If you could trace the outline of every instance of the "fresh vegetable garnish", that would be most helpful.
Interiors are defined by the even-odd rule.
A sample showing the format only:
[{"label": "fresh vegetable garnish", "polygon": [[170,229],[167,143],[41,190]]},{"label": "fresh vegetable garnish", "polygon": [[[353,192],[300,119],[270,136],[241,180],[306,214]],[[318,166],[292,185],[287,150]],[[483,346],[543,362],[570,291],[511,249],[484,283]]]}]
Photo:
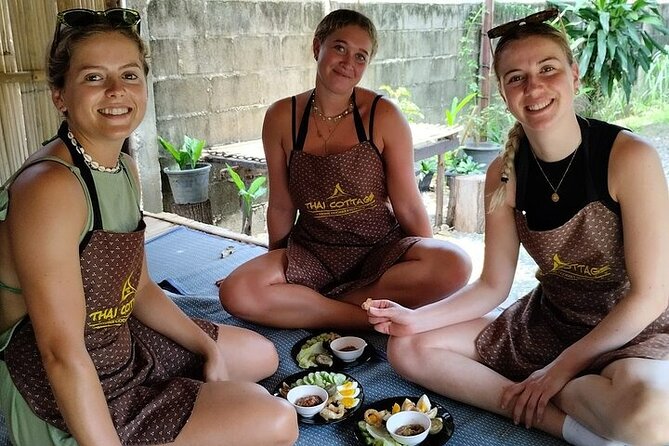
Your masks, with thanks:
[{"label": "fresh vegetable garnish", "polygon": [[304,369],[322,366],[331,367],[333,363],[333,359],[331,353],[324,348],[324,343],[340,337],[340,335],[333,332],[322,333],[307,340],[302,346],[296,356],[296,360],[299,367]]}]

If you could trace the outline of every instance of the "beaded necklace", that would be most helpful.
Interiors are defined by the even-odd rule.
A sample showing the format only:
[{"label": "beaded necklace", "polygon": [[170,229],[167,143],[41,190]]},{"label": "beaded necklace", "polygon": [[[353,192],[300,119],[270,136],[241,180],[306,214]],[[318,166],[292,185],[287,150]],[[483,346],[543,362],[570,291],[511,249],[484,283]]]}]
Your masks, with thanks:
[{"label": "beaded necklace", "polygon": [[322,112],[319,108],[316,103],[316,97],[315,92],[312,97],[312,106],[314,113],[318,115],[321,120],[331,122],[337,122],[352,112],[354,106],[352,97],[350,98],[349,103],[344,111],[336,115],[332,116],[328,116],[322,113]]},{"label": "beaded necklace", "polygon": [[116,173],[121,170],[120,159],[120,154],[115,166],[111,168],[106,167],[101,165],[90,156],[78,142],[71,131],[68,130],[67,136],[74,147],[82,156],[85,163],[90,169],[108,173]]}]

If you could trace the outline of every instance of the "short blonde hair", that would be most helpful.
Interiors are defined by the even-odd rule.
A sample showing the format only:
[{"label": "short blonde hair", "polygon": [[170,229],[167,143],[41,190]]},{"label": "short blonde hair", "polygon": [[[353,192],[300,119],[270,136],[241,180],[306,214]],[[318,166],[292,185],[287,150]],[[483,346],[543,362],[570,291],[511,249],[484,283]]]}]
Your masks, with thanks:
[{"label": "short blonde hair", "polygon": [[378,48],[378,40],[376,27],[370,19],[361,13],[353,10],[345,9],[338,9],[330,13],[323,18],[318,25],[315,31],[314,38],[323,43],[327,37],[336,31],[347,26],[354,25],[359,27],[368,33],[372,44],[370,59],[375,54]]}]

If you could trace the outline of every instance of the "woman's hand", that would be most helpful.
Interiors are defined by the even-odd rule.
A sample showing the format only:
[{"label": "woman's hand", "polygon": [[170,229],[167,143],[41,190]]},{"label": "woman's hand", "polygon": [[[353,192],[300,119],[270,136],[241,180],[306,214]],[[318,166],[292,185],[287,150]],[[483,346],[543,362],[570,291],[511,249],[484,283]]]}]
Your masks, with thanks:
[{"label": "woman's hand", "polygon": [[230,379],[226,361],[222,353],[219,348],[215,348],[205,356],[204,361],[203,373],[205,382],[215,382],[226,381]]},{"label": "woman's hand", "polygon": [[506,387],[501,396],[501,408],[505,409],[513,404],[512,417],[515,424],[519,424],[524,414],[525,426],[529,428],[542,420],[547,404],[573,377],[574,373],[569,371],[564,365],[556,360],[545,367],[532,373],[528,378],[521,382]]},{"label": "woman's hand", "polygon": [[390,300],[377,300],[367,299],[362,307],[367,311],[369,321],[374,327],[376,331],[393,336],[404,336],[417,333],[414,327],[417,318],[414,310],[406,308]]}]

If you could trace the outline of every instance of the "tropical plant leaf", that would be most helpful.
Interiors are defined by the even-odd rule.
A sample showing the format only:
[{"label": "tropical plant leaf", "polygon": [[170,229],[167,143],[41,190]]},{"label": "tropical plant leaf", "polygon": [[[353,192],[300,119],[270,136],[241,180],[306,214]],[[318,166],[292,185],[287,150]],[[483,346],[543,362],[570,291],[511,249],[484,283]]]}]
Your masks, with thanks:
[{"label": "tropical plant leaf", "polygon": [[173,157],[179,166],[181,165],[180,158],[181,160],[181,153],[167,140],[159,136],[158,138],[159,142],[164,149]]},{"label": "tropical plant leaf", "polygon": [[597,30],[597,41],[596,45],[597,49],[597,54],[594,67],[595,72],[601,72],[607,53],[607,44],[606,46],[607,33],[603,29]]},{"label": "tropical plant leaf", "polygon": [[607,12],[603,12],[599,14],[599,22],[601,26],[601,31],[602,31],[606,34],[608,34],[609,30],[609,26],[610,14]]},{"label": "tropical plant leaf", "polygon": [[252,200],[254,201],[263,196],[267,191],[268,190],[266,186],[261,186],[255,191],[251,195]]},{"label": "tropical plant leaf", "polygon": [[579,71],[584,77],[588,75],[589,70],[588,68],[590,64],[590,60],[592,56],[595,46],[595,41],[586,41],[586,44],[580,55],[579,62]]},{"label": "tropical plant leaf", "polygon": [[255,178],[252,182],[248,189],[249,194],[253,195],[254,196],[259,189],[264,185],[266,181],[266,177],[262,176],[258,176],[260,177]]},{"label": "tropical plant leaf", "polygon": [[230,165],[226,163],[226,169],[230,177],[233,181],[236,186],[237,186],[239,192],[246,191],[246,186],[240,176]]},{"label": "tropical plant leaf", "polygon": [[450,108],[445,110],[445,119],[448,125],[451,126],[455,125],[457,121],[457,117],[459,113],[471,100],[477,96],[477,92],[473,92],[465,96],[462,100],[458,100],[456,95],[452,100]]},{"label": "tropical plant leaf", "polygon": [[204,140],[188,137],[190,136],[186,135],[184,137],[183,151],[185,151],[188,155],[191,168],[195,168],[197,163],[201,156],[204,147],[206,143]]}]

